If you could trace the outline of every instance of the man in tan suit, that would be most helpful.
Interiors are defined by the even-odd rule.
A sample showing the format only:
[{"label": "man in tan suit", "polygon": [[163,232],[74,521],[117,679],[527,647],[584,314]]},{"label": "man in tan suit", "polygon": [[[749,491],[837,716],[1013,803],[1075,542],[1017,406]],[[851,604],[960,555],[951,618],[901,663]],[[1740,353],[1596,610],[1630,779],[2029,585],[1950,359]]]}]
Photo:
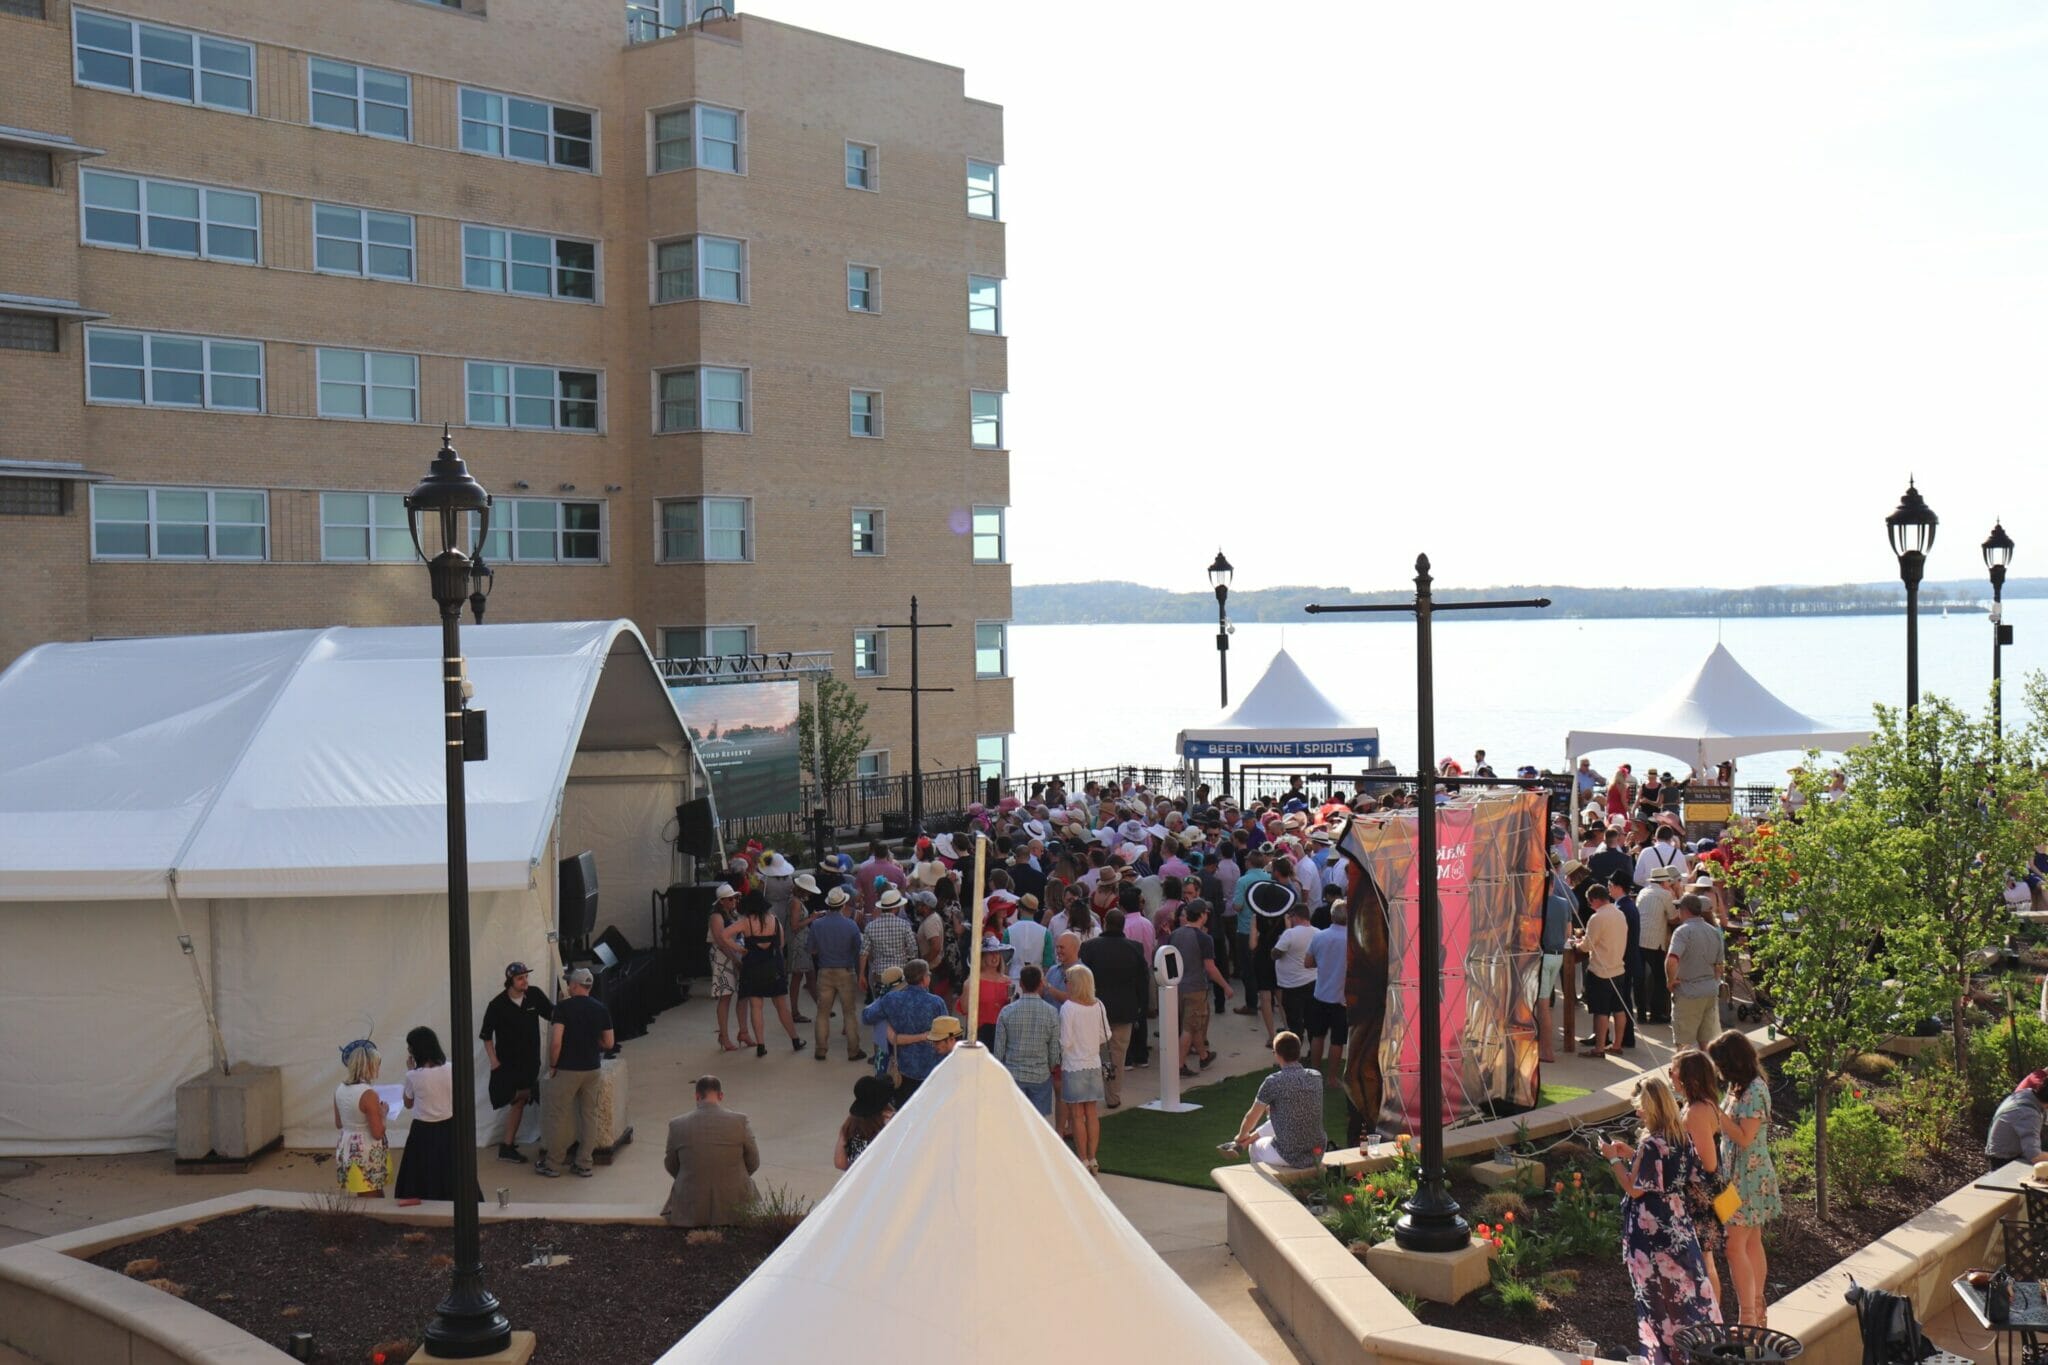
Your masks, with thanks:
[{"label": "man in tan suit", "polygon": [[746,1115],[724,1109],[722,1084],[716,1076],[705,1075],[695,1082],[696,1110],[670,1120],[663,1165],[673,1178],[672,1190],[661,1212],[671,1226],[696,1227],[734,1224],[739,1211],[758,1196],[751,1177],[760,1165],[759,1149]]}]

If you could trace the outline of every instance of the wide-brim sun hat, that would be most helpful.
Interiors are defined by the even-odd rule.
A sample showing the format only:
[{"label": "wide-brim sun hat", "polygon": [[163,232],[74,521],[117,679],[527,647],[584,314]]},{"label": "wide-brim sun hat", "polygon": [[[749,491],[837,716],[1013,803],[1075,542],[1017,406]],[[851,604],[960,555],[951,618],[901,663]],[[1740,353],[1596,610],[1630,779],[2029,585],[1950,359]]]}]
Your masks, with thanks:
[{"label": "wide-brim sun hat", "polygon": [[1283,916],[1295,906],[1299,898],[1293,888],[1272,880],[1262,880],[1253,884],[1246,894],[1246,900],[1257,915],[1269,918]]},{"label": "wide-brim sun hat", "polygon": [[797,874],[792,884],[798,889],[812,895],[820,894],[820,889],[814,877],[809,872]]},{"label": "wide-brim sun hat", "polygon": [[877,908],[884,910],[892,910],[899,909],[907,902],[901,890],[892,885],[886,887],[880,894],[877,901]]}]

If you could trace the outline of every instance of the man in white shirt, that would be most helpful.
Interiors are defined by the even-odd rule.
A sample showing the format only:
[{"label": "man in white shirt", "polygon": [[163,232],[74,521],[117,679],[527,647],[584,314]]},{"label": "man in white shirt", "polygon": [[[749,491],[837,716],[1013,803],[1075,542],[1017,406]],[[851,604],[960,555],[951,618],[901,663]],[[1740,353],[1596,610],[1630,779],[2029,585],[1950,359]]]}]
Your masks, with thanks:
[{"label": "man in white shirt", "polygon": [[1690,861],[1680,845],[1678,831],[1667,825],[1659,825],[1655,840],[1641,851],[1635,865],[1633,879],[1637,886],[1648,886],[1652,872],[1660,868],[1675,868],[1680,881],[1690,870]]},{"label": "man in white shirt", "polygon": [[1576,937],[1575,946],[1587,955],[1586,1004],[1594,1019],[1592,1056],[1620,1052],[1623,1039],[1620,980],[1626,970],[1627,928],[1625,917],[1612,902],[1608,887],[1596,881],[1586,888],[1586,899],[1592,912],[1583,931]]},{"label": "man in white shirt", "polygon": [[1286,913],[1286,926],[1273,946],[1273,966],[1288,1030],[1300,1037],[1306,1036],[1317,971],[1306,959],[1316,933],[1310,922],[1310,908],[1298,896]]},{"label": "man in white shirt", "polygon": [[1670,1023],[1670,999],[1663,963],[1671,929],[1677,916],[1675,887],[1680,883],[1680,874],[1676,867],[1651,868],[1644,890],[1637,898],[1639,929],[1640,965],[1635,997],[1642,1024]]}]

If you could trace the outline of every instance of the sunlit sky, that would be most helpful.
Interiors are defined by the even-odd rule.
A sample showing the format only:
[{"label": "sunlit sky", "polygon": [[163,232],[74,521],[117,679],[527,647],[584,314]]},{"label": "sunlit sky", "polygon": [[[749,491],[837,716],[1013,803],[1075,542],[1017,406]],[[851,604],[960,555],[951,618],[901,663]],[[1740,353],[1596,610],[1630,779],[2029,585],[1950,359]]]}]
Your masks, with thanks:
[{"label": "sunlit sky", "polygon": [[2041,415],[2048,373],[2048,10],[2028,3],[1676,4],[1661,0],[1319,4],[1027,4],[1014,0],[741,0],[751,12],[965,67],[967,93],[1005,105],[1013,560],[1018,584],[1119,577],[1188,591],[1221,545],[1243,589],[1290,583],[1398,587],[1426,549],[1443,584],[1723,585],[1881,580],[1896,573],[1881,526],[1912,472],[1943,521],[1929,577],[1981,576],[1977,545],[2000,515],[2018,544],[2014,574],[2048,572]]}]

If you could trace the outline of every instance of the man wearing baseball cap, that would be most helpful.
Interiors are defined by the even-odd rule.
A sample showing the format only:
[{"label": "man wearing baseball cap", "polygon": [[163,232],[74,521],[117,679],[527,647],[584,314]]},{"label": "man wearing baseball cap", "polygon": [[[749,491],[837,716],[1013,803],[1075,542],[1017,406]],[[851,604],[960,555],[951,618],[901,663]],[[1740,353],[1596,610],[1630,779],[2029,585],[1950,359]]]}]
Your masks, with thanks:
[{"label": "man wearing baseball cap", "polygon": [[594,1174],[591,1164],[602,1053],[615,1047],[615,1034],[608,1009],[589,995],[595,978],[587,967],[577,967],[567,974],[568,995],[555,1007],[543,1099],[545,1128],[542,1149],[535,1159],[534,1173],[552,1178],[560,1172],[546,1160],[549,1149],[561,1156],[580,1140],[582,1147],[570,1167],[571,1173],[586,1178]]},{"label": "man wearing baseball cap", "polygon": [[489,1097],[494,1109],[507,1109],[505,1129],[497,1153],[500,1160],[524,1164],[526,1159],[517,1149],[518,1131],[526,1107],[538,1091],[541,1048],[538,1021],[552,1019],[554,1007],[544,992],[531,986],[528,965],[514,960],[505,967],[505,988],[487,1004],[479,1033],[490,1066]]}]

